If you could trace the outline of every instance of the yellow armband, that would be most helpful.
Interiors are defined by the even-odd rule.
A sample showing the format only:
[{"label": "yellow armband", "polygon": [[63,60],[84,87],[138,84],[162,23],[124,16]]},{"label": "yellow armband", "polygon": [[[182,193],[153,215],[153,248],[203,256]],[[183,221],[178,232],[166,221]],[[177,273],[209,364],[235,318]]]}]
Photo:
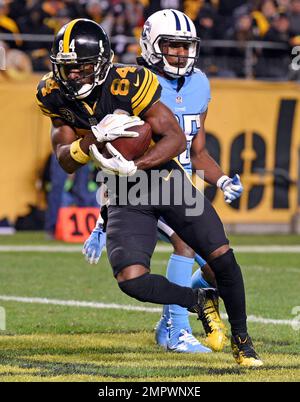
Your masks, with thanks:
[{"label": "yellow armband", "polygon": [[72,158],[73,159],[77,162],[83,164],[85,164],[89,162],[90,158],[86,153],[84,153],[80,147],[80,143],[82,139],[82,138],[72,142],[72,143],[70,147],[70,154]]}]

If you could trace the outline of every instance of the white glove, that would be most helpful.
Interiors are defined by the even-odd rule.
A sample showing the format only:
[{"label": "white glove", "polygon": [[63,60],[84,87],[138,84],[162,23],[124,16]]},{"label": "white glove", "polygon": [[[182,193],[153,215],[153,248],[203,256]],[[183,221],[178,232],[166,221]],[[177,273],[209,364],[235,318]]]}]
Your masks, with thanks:
[{"label": "white glove", "polygon": [[228,178],[230,177],[223,175],[225,176],[220,177],[217,182],[217,187],[218,187],[224,192],[224,196],[225,202],[230,204],[233,201],[240,197],[243,191],[243,187],[238,174],[235,174],[233,178]]},{"label": "white glove", "polygon": [[112,158],[107,159],[99,152],[97,148],[94,144],[90,146],[89,151],[90,149],[90,155],[94,162],[97,167],[110,174],[115,174],[121,176],[131,176],[136,173],[137,167],[133,161],[129,161],[124,158],[110,143],[106,143],[106,148],[112,156]]},{"label": "white glove", "polygon": [[136,137],[140,134],[134,131],[124,131],[127,129],[138,125],[143,125],[144,121],[137,116],[129,116],[125,114],[108,114],[96,125],[91,127],[91,129],[98,142],[112,141],[120,137]]}]

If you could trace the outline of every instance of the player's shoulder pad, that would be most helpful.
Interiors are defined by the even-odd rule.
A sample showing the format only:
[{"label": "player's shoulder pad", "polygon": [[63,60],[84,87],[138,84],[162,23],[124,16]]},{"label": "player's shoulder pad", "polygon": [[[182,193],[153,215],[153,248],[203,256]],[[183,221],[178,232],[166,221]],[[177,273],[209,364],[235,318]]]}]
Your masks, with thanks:
[{"label": "player's shoulder pad", "polygon": [[207,109],[208,104],[211,99],[211,94],[210,83],[208,78],[204,72],[197,68],[195,68],[193,74],[192,73],[193,85],[196,87],[201,87],[201,92],[204,97],[206,105],[204,109]]},{"label": "player's shoulder pad", "polygon": [[37,92],[41,94],[41,96],[45,97],[46,96],[53,92],[51,91],[58,90],[59,92],[59,87],[53,76],[53,72],[48,72],[50,73],[45,74],[40,81],[37,88]]},{"label": "player's shoulder pad", "polygon": [[204,84],[210,86],[209,80],[207,76],[203,71],[198,68],[194,68],[193,75],[195,78]]},{"label": "player's shoulder pad", "polygon": [[160,99],[161,88],[157,76],[144,66],[134,65],[130,65],[114,64],[113,69],[113,73],[110,78],[111,82],[110,92],[114,95],[119,97],[117,98],[122,102],[130,102],[132,114],[137,115],[143,114],[154,103]]},{"label": "player's shoulder pad", "polygon": [[132,95],[131,101],[133,113],[135,115],[140,115],[144,113],[151,105],[155,103],[160,99],[161,91],[161,87],[158,79],[155,73],[154,73],[149,69],[143,66],[139,66],[137,71],[136,80],[134,84],[133,83],[134,89]]},{"label": "player's shoulder pad", "polygon": [[54,108],[55,110],[55,102],[56,104],[55,97],[59,91],[59,87],[56,81],[54,80],[52,71],[42,77],[38,85],[37,90],[36,97],[37,103],[43,114],[49,117],[59,117],[59,115],[55,113]]}]

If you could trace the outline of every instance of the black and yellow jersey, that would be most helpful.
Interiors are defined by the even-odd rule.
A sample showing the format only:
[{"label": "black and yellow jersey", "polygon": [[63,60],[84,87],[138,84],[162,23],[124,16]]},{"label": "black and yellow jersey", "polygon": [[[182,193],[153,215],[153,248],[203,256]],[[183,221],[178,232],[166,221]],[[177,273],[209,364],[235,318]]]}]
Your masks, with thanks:
[{"label": "black and yellow jersey", "polygon": [[58,84],[54,79],[52,73],[49,73],[43,77],[38,86],[37,93],[37,102],[43,114],[53,119],[58,118],[66,122],[66,124],[76,129],[90,129],[91,126],[99,123],[101,119],[119,109],[142,118],[143,114],[155,103],[160,99],[161,91],[161,87],[155,74],[143,66],[131,65],[113,64],[104,83],[95,87],[91,94],[87,97],[81,100],[68,100],[60,91]]}]

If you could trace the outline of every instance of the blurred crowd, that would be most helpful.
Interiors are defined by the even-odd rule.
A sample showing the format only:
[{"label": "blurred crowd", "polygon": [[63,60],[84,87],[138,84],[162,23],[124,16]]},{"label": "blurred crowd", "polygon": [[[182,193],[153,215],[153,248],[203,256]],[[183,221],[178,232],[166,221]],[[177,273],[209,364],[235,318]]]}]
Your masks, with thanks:
[{"label": "blurred crowd", "polygon": [[[139,50],[138,39],[145,19],[154,12],[164,8],[173,8],[183,11],[191,17],[195,24],[198,35],[202,39],[200,66],[211,76],[236,77],[251,77],[277,79],[298,79],[289,68],[291,61],[291,51],[294,46],[300,45],[300,0],[158,0],[110,0],[0,0],[0,33],[20,33],[37,35],[31,41],[23,40],[17,37],[0,45],[12,49],[6,53],[11,54],[8,61],[18,66],[18,62],[26,71],[32,69],[37,71],[50,70],[48,55],[52,42],[34,40],[42,35],[54,35],[60,27],[72,19],[80,17],[90,18],[101,24],[110,36],[117,61],[128,63],[134,62]],[[269,41],[268,47],[249,47],[249,41]],[[211,40],[227,40],[226,44],[212,45]]]}]

